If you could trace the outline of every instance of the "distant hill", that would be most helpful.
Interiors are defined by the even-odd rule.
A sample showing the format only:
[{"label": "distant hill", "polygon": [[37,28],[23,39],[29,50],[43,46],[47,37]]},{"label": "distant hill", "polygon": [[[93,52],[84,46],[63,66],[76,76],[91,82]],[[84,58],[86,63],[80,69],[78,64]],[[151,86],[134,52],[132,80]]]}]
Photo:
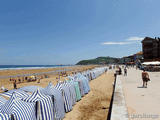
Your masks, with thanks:
[{"label": "distant hill", "polygon": [[108,57],[98,57],[98,58],[86,60],[79,61],[76,65],[83,65],[96,64],[109,64],[118,63],[120,60],[120,58]]}]

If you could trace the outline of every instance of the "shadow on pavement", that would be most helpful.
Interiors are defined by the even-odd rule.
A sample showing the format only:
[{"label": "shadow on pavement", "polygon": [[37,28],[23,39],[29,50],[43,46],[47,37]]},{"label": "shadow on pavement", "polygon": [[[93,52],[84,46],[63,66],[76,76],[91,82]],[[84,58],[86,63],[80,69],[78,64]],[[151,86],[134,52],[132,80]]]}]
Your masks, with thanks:
[{"label": "shadow on pavement", "polygon": [[136,87],[139,88],[144,88],[146,87],[140,86]]}]

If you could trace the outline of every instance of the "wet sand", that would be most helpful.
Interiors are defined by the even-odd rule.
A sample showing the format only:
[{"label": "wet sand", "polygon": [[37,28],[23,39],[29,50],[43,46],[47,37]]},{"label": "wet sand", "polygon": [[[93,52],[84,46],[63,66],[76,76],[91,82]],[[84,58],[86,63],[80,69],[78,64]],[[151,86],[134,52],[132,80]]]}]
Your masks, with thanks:
[{"label": "wet sand", "polygon": [[106,120],[109,108],[111,98],[112,94],[113,87],[112,84],[114,80],[114,78],[113,73],[109,72],[111,73],[105,73],[96,79],[91,81],[90,84],[91,90],[87,95],[83,97],[81,101],[77,102],[75,106],[74,106],[72,111],[66,114],[64,120]]}]

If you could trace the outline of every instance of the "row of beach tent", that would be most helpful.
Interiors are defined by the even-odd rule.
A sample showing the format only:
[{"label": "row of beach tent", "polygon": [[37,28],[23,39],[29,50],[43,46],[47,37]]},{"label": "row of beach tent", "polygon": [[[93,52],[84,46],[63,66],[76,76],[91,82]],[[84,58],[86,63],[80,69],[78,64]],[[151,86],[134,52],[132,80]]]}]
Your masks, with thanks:
[{"label": "row of beach tent", "polygon": [[[73,108],[73,107],[76,103],[76,102],[80,101],[82,97],[89,93],[90,90],[89,81],[94,79],[96,78],[105,72],[107,68],[105,67],[99,67],[101,68],[97,68],[80,73],[75,74],[71,76],[68,76],[68,79],[64,81],[60,81],[55,85],[57,86],[53,86],[51,82],[49,83],[47,87],[43,88],[38,86],[26,86],[18,89],[14,89],[4,93],[0,94],[0,120],[61,120],[65,117],[65,113],[70,112]],[[7,96],[8,100],[6,98]]]}]

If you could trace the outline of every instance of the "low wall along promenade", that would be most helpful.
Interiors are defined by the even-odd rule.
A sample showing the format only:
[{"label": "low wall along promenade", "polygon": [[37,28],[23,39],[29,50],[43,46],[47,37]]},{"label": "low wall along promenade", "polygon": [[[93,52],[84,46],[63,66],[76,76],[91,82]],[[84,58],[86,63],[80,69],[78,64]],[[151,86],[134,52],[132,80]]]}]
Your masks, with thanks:
[{"label": "low wall along promenade", "polygon": [[111,116],[110,120],[128,120],[127,114],[128,116],[128,114],[125,101],[123,92],[122,88],[122,84],[119,76],[117,76],[115,84],[115,89],[113,95],[114,93],[112,107]]}]

